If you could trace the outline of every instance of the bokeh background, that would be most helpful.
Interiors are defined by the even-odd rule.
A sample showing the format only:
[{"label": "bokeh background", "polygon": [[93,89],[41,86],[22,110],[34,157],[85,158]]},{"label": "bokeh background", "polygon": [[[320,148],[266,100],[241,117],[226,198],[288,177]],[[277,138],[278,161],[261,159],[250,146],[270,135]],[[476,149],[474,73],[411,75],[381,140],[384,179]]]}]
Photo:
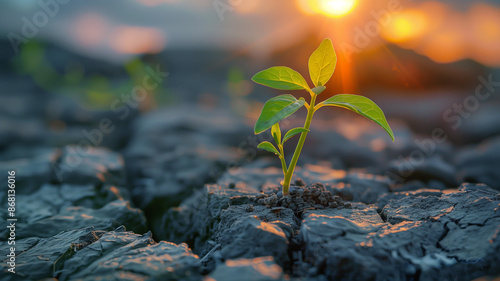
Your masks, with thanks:
[{"label": "bokeh background", "polygon": [[[328,37],[332,39],[338,55],[337,70],[321,99],[340,93],[355,93],[370,97],[382,107],[393,126],[406,127],[418,135],[428,136],[437,127],[443,128],[454,144],[466,145],[500,133],[500,116],[497,85],[487,99],[479,100],[472,97],[483,80],[500,81],[500,3],[496,1],[421,1],[399,0],[377,1],[355,0],[184,0],[119,0],[104,1],[48,0],[42,1],[12,0],[0,2],[1,66],[0,70],[1,104],[1,148],[47,141],[58,145],[73,142],[81,138],[81,131],[70,124],[91,128],[99,118],[93,115],[118,111],[134,87],[141,84],[148,66],[169,73],[166,78],[135,106],[129,106],[129,115],[122,123],[130,123],[136,116],[160,107],[175,107],[181,104],[232,111],[245,118],[249,127],[253,124],[265,100],[280,93],[252,83],[249,78],[258,71],[276,65],[288,65],[307,76],[307,58],[322,39]],[[354,116],[340,110],[330,113],[332,118],[345,114],[349,117],[345,122],[337,122],[334,129],[352,141],[372,126],[358,121]],[[102,145],[120,149],[126,145],[129,131],[125,129],[104,140]],[[384,138],[373,145],[383,149]],[[493,90],[484,86],[481,91]]]}]

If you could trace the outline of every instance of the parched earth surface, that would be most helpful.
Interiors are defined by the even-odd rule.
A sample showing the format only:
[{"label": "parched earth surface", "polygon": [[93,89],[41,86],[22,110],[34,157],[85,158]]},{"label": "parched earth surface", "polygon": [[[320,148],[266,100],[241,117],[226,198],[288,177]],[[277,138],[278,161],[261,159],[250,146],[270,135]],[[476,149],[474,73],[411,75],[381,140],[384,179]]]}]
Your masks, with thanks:
[{"label": "parched earth surface", "polygon": [[[375,149],[365,143],[381,142],[380,136],[370,132],[351,142],[340,134],[331,132],[324,136],[311,134],[312,147],[304,151],[305,159],[298,168],[289,196],[282,196],[278,186],[282,176],[275,160],[254,149],[256,139],[242,119],[219,110],[194,110],[178,107],[148,114],[136,119],[130,128],[132,140],[119,152],[101,147],[86,147],[76,144],[33,146],[9,146],[0,157],[1,171],[16,170],[16,274],[7,273],[9,228],[0,229],[1,280],[471,280],[499,276],[500,269],[500,138],[492,137],[476,145],[459,148],[448,143],[437,144],[433,154],[411,166],[412,136],[405,127],[396,127],[396,134],[400,140],[394,145],[382,141],[382,149]],[[316,146],[328,141],[337,144],[334,149],[323,145],[322,157],[317,156]],[[7,206],[7,192],[1,192],[0,199],[2,206]],[[354,153],[338,153],[339,144]],[[412,173],[402,173],[402,164],[412,168]],[[7,218],[7,208],[0,208],[0,217]],[[314,163],[313,156],[322,160]]]},{"label": "parched earth surface", "polygon": [[[0,280],[202,280],[206,281],[263,280],[498,280],[500,276],[500,139],[498,121],[480,122],[473,118],[446,140],[417,136],[404,123],[391,120],[397,141],[393,144],[380,128],[354,116],[318,116],[300,160],[289,196],[283,196],[279,189],[282,176],[279,162],[267,152],[256,150],[257,144],[270,136],[253,136],[252,121],[230,106],[178,105],[140,115],[134,109],[126,121],[110,110],[88,111],[77,103],[60,96],[33,94],[36,88],[22,79],[3,77],[0,86],[9,85],[0,94],[0,170],[6,183],[8,171],[15,171],[16,217],[15,231],[0,226]],[[10,236],[15,233],[15,273],[9,273]],[[0,194],[0,218],[8,218],[8,196],[4,189]],[[114,125],[114,132],[106,133],[95,131],[104,118]],[[480,116],[498,116],[498,104],[492,107],[482,107]],[[485,137],[479,142],[465,138],[472,135]],[[301,118],[291,120],[289,125],[300,125]],[[83,141],[95,140],[97,145],[89,147]],[[291,141],[285,151],[292,151],[295,142]]]}]

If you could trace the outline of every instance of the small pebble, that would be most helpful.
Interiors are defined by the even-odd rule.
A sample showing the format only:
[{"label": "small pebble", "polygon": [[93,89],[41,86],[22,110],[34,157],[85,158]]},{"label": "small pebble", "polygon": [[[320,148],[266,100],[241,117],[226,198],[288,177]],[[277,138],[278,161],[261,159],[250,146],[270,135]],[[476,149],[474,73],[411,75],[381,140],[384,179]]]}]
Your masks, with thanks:
[{"label": "small pebble", "polygon": [[298,178],[297,180],[296,178],[295,184],[296,186],[305,187],[306,185],[304,181],[300,178]]},{"label": "small pebble", "polygon": [[265,194],[260,194],[256,196],[256,199],[261,199],[267,197],[267,195]]}]

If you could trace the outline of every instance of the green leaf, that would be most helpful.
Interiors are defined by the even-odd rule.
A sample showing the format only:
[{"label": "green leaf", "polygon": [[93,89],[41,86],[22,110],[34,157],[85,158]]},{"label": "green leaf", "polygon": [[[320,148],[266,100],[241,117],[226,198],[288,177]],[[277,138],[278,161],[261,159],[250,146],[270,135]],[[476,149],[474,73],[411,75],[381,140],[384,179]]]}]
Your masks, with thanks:
[{"label": "green leaf", "polygon": [[281,130],[279,124],[279,122],[275,124],[271,127],[271,133],[277,145],[281,143]]},{"label": "green leaf", "polygon": [[305,101],[303,98],[297,99],[291,95],[287,94],[286,95],[282,95],[272,98],[266,102],[258,119],[255,125],[254,130],[255,134],[259,134],[265,131],[270,128],[275,124],[292,114],[304,105]]},{"label": "green leaf", "polygon": [[290,130],[285,134],[285,135],[283,139],[283,143],[285,142],[292,137],[297,134],[305,132],[309,132],[309,130],[304,128],[294,128]]},{"label": "green leaf", "polygon": [[252,80],[257,83],[273,88],[283,90],[302,90],[300,89],[308,90],[309,86],[301,74],[294,70],[288,67],[280,66],[276,66],[259,72],[252,77]]},{"label": "green leaf", "polygon": [[382,110],[372,101],[370,99],[363,96],[348,94],[340,94],[332,97],[324,101],[323,104],[329,106],[335,106],[345,108],[352,111],[364,116],[380,125],[389,135],[394,142],[394,136],[392,130],[389,125]]},{"label": "green leaf", "polygon": [[315,86],[322,86],[326,84],[334,73],[337,61],[337,57],[334,49],[331,40],[327,38],[328,39],[323,40],[319,47],[313,52],[309,59],[308,63],[310,75],[311,79]]},{"label": "green leaf", "polygon": [[317,95],[321,94],[326,88],[325,86],[318,86],[314,88],[313,87],[312,92],[313,92]]},{"label": "green leaf", "polygon": [[269,142],[265,141],[263,142],[262,142],[256,147],[262,149],[263,149],[276,154],[279,155],[280,155],[276,148]]}]

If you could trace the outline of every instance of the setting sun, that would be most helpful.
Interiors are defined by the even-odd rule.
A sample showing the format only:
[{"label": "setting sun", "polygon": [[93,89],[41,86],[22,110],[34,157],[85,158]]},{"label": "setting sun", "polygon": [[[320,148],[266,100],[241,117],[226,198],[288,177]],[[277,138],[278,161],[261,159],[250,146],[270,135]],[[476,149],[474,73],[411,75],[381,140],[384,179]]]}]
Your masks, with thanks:
[{"label": "setting sun", "polygon": [[319,6],[320,12],[326,15],[330,16],[339,17],[345,15],[350,12],[353,8],[355,4],[356,0],[320,0],[319,2]]},{"label": "setting sun", "polygon": [[306,14],[322,14],[331,17],[340,17],[345,15],[349,13],[354,7],[356,3],[356,0],[297,0],[298,7]]}]

